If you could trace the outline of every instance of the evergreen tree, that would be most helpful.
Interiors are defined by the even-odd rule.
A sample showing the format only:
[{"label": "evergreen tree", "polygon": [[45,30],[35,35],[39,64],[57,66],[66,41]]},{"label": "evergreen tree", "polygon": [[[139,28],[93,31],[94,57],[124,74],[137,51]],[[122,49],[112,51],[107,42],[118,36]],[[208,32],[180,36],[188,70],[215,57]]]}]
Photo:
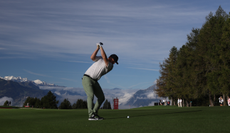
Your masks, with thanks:
[{"label": "evergreen tree", "polygon": [[199,75],[199,65],[200,61],[197,57],[198,54],[197,51],[198,37],[200,33],[200,29],[195,29],[193,28],[191,33],[187,37],[188,42],[186,44],[186,53],[187,57],[186,62],[186,69],[183,70],[186,70],[187,68],[187,87],[190,87],[189,92],[189,101],[193,99],[195,99],[201,96],[200,93],[200,89],[198,84],[200,83],[198,73]]},{"label": "evergreen tree", "polygon": [[8,100],[5,101],[3,106],[8,106]]},{"label": "evergreen tree", "polygon": [[32,107],[40,108],[41,107],[41,103],[40,99],[39,99],[35,97],[36,98],[28,97],[27,98],[24,103],[23,106],[23,107],[28,105],[26,104],[29,103],[29,106]]},{"label": "evergreen tree", "polygon": [[64,101],[60,104],[59,108],[62,109],[72,109],[71,103],[70,103],[68,99],[64,99]]},{"label": "evergreen tree", "polygon": [[111,107],[111,103],[109,101],[108,105],[108,109],[113,109]]},{"label": "evergreen tree", "polygon": [[196,75],[194,71],[194,55],[193,51],[195,51],[187,45],[185,45],[179,50],[178,55],[175,72],[174,74],[175,76],[175,83],[177,86],[175,87],[177,87],[175,91],[177,95],[178,98],[182,98],[186,102],[187,106],[189,106],[189,102],[194,98],[198,96],[197,88],[195,86],[195,80],[194,76]]},{"label": "evergreen tree", "polygon": [[104,103],[102,108],[105,109],[111,109],[111,105],[109,101],[106,99],[106,101]]},{"label": "evergreen tree", "polygon": [[200,56],[203,60],[203,74],[205,81],[203,85],[203,94],[208,94],[209,96],[210,105],[213,105],[213,101],[212,97],[215,97],[216,94],[220,94],[221,90],[220,85],[218,81],[221,76],[221,67],[223,63],[220,59],[219,49],[221,49],[221,40],[223,32],[222,29],[224,25],[226,16],[220,16],[226,14],[220,6],[217,11],[215,16],[211,16],[210,14],[206,22],[203,26],[200,32],[198,47],[199,46],[198,52],[199,50]]},{"label": "evergreen tree", "polygon": [[230,74],[229,76],[230,70],[230,37],[230,22],[229,17],[224,10],[220,6],[215,14],[211,13],[206,17],[206,21],[201,29],[192,29],[192,32],[187,36],[188,42],[184,45],[178,51],[174,48],[170,49],[170,53],[168,58],[164,60],[162,64],[160,64],[160,76],[157,80],[156,89],[158,96],[169,97],[173,99],[178,97],[184,99],[187,103],[191,100],[202,99],[200,100],[207,101],[203,99],[208,97],[209,101],[209,105],[214,105],[214,100],[215,102],[217,96],[223,95],[223,98],[230,94]]},{"label": "evergreen tree", "polygon": [[24,103],[23,106],[23,107],[28,105],[26,104],[29,103],[29,106],[32,106],[34,102],[34,98],[30,97],[27,97],[27,98]]},{"label": "evergreen tree", "polygon": [[35,98],[35,100],[34,107],[37,108],[41,108],[42,107],[41,104],[41,100],[39,98]]},{"label": "evergreen tree", "polygon": [[47,96],[46,94],[43,98],[42,96],[41,103],[42,107],[44,108],[57,109],[57,105],[59,101],[56,101],[56,97],[50,90],[47,94]]},{"label": "evergreen tree", "polygon": [[199,29],[195,29],[193,28],[191,33],[189,34],[191,35],[187,35],[188,42],[180,48],[177,55],[176,64],[173,75],[174,75],[175,89],[175,94],[178,98],[182,98],[186,102],[187,106],[189,106],[189,102],[193,99],[198,97],[199,95],[198,89],[196,86],[196,71],[194,71],[195,67],[196,59],[196,53],[195,53],[198,40],[199,31],[201,31]]},{"label": "evergreen tree", "polygon": [[83,99],[78,99],[76,103],[74,103],[72,107],[74,108],[72,109],[87,109],[87,102],[82,100]]},{"label": "evergreen tree", "polygon": [[[230,18],[228,18],[225,23],[222,30],[223,30],[223,32],[221,40],[221,46],[219,50],[220,58],[223,64],[222,65],[220,70],[221,75],[218,80],[221,88],[221,92],[229,96],[230,92],[230,37]],[[227,100],[225,100],[225,103],[227,103]]]},{"label": "evergreen tree", "polygon": [[157,79],[156,84],[157,88],[155,88],[155,90],[159,96],[164,97],[169,97],[173,100],[174,99],[176,99],[175,94],[175,81],[174,83],[175,78],[174,73],[175,69],[175,65],[177,56],[177,49],[176,47],[172,47],[170,51],[169,58],[165,59],[165,61],[161,64],[160,65],[161,70],[160,71],[161,76]]},{"label": "evergreen tree", "polygon": [[220,5],[215,14],[215,16],[219,18],[219,17],[223,17],[225,20],[229,17],[227,13],[223,10],[221,6]]}]

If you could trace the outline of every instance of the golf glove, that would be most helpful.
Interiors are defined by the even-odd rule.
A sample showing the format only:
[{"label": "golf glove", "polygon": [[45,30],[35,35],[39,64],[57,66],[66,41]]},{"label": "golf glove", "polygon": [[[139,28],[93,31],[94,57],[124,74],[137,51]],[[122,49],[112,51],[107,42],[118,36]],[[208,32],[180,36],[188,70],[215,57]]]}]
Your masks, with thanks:
[{"label": "golf glove", "polygon": [[101,42],[100,42],[95,44],[99,47],[100,47],[104,44]]}]

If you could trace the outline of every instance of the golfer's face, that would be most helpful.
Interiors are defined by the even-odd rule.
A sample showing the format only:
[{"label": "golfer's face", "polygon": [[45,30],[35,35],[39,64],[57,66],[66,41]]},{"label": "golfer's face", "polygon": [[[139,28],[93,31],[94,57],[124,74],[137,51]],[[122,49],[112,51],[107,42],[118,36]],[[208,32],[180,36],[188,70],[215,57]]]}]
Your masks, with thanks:
[{"label": "golfer's face", "polygon": [[112,64],[116,63],[115,62],[114,59],[110,57],[109,59]]}]

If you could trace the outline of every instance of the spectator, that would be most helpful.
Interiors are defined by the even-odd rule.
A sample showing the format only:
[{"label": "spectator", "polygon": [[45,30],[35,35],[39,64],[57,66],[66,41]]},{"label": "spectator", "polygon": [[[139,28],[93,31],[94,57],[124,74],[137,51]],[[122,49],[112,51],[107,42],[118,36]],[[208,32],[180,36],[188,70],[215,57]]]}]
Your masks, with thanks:
[{"label": "spectator", "polygon": [[178,103],[178,107],[180,107],[180,98],[178,98],[177,105]]},{"label": "spectator", "polygon": [[222,96],[220,96],[219,99],[220,106],[223,106],[223,101],[224,103]]},{"label": "spectator", "polygon": [[182,107],[182,99],[180,99],[179,102],[179,106]]},{"label": "spectator", "polygon": [[166,105],[166,101],[167,100],[163,99],[163,105]]},{"label": "spectator", "polygon": [[230,97],[228,95],[228,106],[230,106]]},{"label": "spectator", "polygon": [[168,101],[167,103],[168,107],[170,105],[170,101]]},{"label": "spectator", "polygon": [[159,105],[162,105],[161,100],[159,100]]}]

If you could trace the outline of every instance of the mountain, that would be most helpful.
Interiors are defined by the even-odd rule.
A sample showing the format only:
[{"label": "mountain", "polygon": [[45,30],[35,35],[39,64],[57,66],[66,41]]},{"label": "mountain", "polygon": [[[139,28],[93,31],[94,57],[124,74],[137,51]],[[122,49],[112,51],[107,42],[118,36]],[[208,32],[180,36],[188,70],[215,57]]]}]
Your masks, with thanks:
[{"label": "mountain", "polygon": [[21,106],[28,96],[31,97],[35,97],[40,98],[47,94],[49,92],[46,90],[40,90],[38,86],[37,86],[32,83],[26,82],[28,83],[22,82],[24,83],[19,83],[14,81],[8,80],[10,81],[3,80],[5,79],[0,79],[0,98],[5,97],[7,97],[13,99],[12,105],[13,104],[15,106]]},{"label": "mountain", "polygon": [[26,78],[18,77],[10,76],[6,76],[3,78],[4,77],[0,77],[0,79],[3,79],[9,81],[13,81],[21,83],[19,82],[23,83],[24,82],[29,82],[34,84],[38,86],[57,86],[54,84],[47,83],[38,79],[33,81],[29,80]]},{"label": "mountain", "polygon": [[154,91],[154,89],[156,85],[154,85],[144,90],[139,90],[130,97],[127,101],[128,102],[124,102],[119,105],[124,106],[139,107],[146,106],[154,106],[154,103],[156,103],[160,102],[158,101],[163,99],[162,97],[158,97],[158,96]]},{"label": "mountain", "polygon": [[26,78],[17,77],[11,76],[5,76],[4,78],[0,77],[0,78],[8,81],[8,80],[18,82],[27,82],[29,80]]},{"label": "mountain", "polygon": [[[26,78],[17,77],[9,76],[3,77],[5,78],[0,77],[0,103],[2,103],[6,98],[14,100],[13,101],[13,105],[16,106],[22,105],[28,96],[40,98],[44,96],[50,91],[55,94],[57,100],[59,100],[59,105],[64,99],[68,99],[71,103],[71,104],[75,103],[79,99],[87,100],[87,97],[83,88],[79,88],[60,86],[52,84],[47,83],[38,79],[33,81],[29,80]],[[119,109],[130,108],[132,108],[144,106],[153,106],[154,104],[159,102],[159,100],[163,100],[165,98],[159,97],[157,95],[153,90],[155,86],[156,85],[153,85],[148,88],[143,90],[131,89],[122,89],[118,88],[110,89],[103,89],[104,94],[106,99],[113,105],[113,99],[118,97],[119,101]],[[96,98],[93,99],[96,100]]]},{"label": "mountain", "polygon": [[[73,103],[77,101],[79,99],[86,99],[86,95],[84,91],[84,89],[80,89],[68,87],[60,86],[53,84],[47,83],[38,79],[33,81],[26,78],[17,77],[11,76],[6,76],[3,78],[4,77],[0,77],[1,82],[6,81],[8,82],[8,86],[5,86],[5,84],[0,84],[0,105],[6,101],[7,99],[14,101],[12,102],[14,106],[21,106],[24,102],[27,96],[40,98],[44,96],[50,91],[56,96],[56,99],[60,101],[59,104],[65,99],[67,99]],[[23,96],[20,91],[17,96],[16,94],[15,96],[13,90],[18,91],[18,90],[23,91],[25,91],[25,93]],[[34,92],[35,90],[40,92],[39,94]],[[26,91],[21,89],[26,89]],[[1,93],[1,91],[3,92],[5,93]],[[13,86],[15,87],[10,87]],[[20,104],[19,102],[20,100]]]}]

